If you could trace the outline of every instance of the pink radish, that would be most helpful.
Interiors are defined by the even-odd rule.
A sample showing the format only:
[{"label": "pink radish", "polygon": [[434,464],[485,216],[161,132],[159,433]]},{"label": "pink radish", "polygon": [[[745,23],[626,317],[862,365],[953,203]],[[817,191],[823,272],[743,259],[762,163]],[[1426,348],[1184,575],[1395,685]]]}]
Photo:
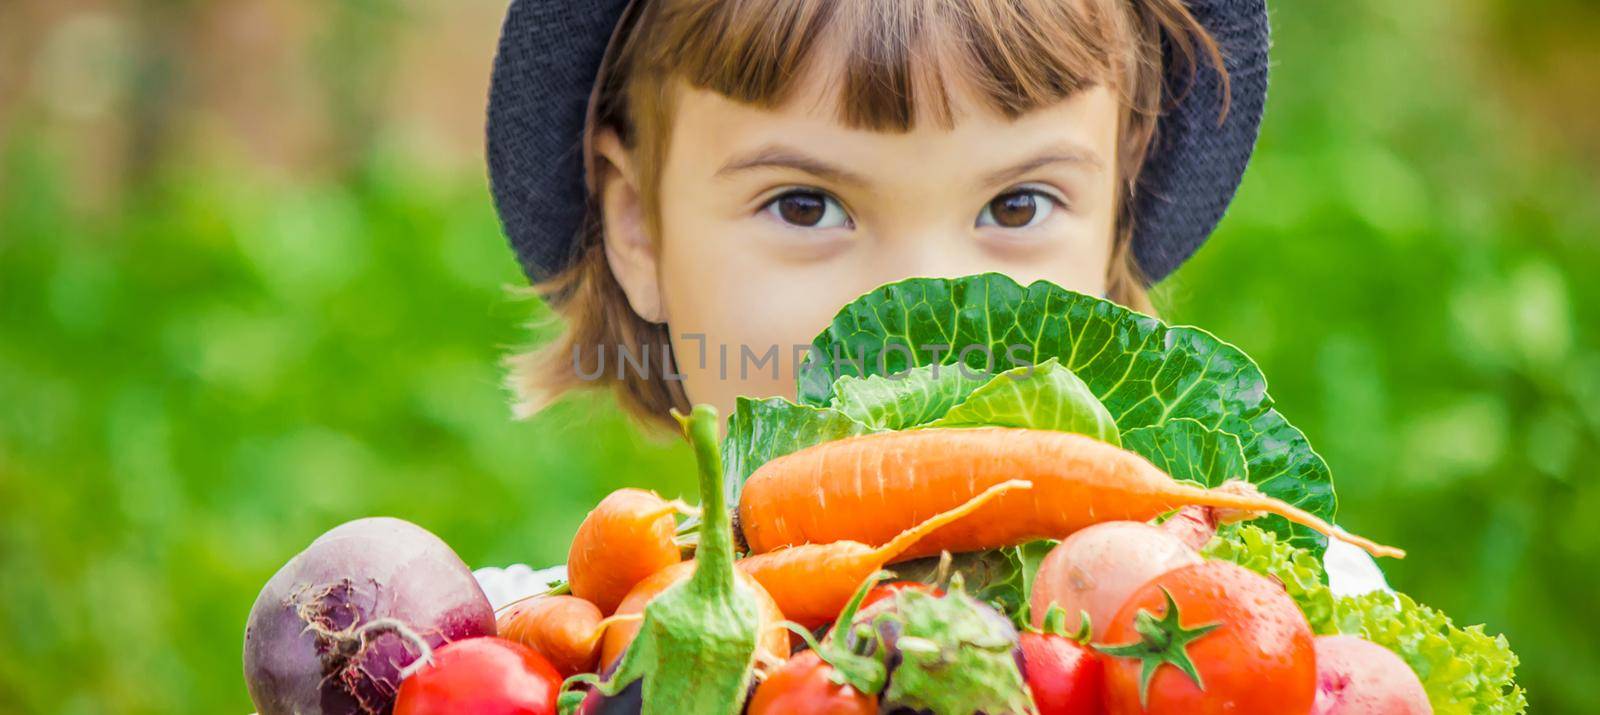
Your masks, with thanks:
[{"label": "pink radish", "polygon": [[1311,715],[1431,715],[1433,711],[1419,678],[1399,656],[1383,647],[1355,636],[1335,635],[1317,637],[1314,641],[1317,666],[1318,688]]},{"label": "pink radish", "polygon": [[1093,638],[1101,639],[1112,618],[1134,590],[1156,576],[1178,567],[1201,562],[1199,554],[1181,539],[1155,526],[1138,521],[1112,521],[1094,525],[1073,533],[1050,551],[1041,564],[1030,595],[1030,608],[1034,626],[1041,626],[1045,615],[1053,603],[1065,610],[1067,632],[1075,632],[1081,628],[1080,612],[1088,614]]}]

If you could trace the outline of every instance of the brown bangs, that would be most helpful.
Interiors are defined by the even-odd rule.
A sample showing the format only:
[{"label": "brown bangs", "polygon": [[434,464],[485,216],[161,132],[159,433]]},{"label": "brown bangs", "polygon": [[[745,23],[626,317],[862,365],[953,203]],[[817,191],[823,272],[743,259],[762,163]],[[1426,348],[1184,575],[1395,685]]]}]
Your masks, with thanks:
[{"label": "brown bangs", "polygon": [[774,107],[786,101],[798,79],[817,62],[817,46],[826,43],[835,62],[821,69],[834,73],[842,122],[848,126],[884,131],[909,131],[921,113],[946,127],[954,123],[947,87],[963,82],[998,111],[1011,118],[1102,83],[1118,91],[1130,105],[1139,93],[1132,87],[1140,45],[1139,33],[1114,0],[728,0],[640,0],[643,5],[617,59],[616,68],[633,83],[676,76],[691,84],[755,106]]}]

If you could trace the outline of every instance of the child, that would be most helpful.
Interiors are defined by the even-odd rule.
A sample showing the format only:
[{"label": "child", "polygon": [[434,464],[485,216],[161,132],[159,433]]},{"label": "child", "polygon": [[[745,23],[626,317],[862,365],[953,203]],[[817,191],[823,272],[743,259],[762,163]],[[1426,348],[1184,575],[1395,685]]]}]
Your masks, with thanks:
[{"label": "child", "polygon": [[[1191,255],[1219,220],[1249,159],[1264,103],[1268,38],[1264,0],[514,0],[503,32],[489,108],[488,155],[497,209],[525,270],[567,324],[556,342],[510,361],[519,412],[526,415],[574,386],[611,386],[627,408],[649,421],[667,421],[669,410],[704,401],[729,414],[737,395],[794,395],[790,346],[807,344],[843,304],[877,285],[912,276],[956,276],[995,270],[1026,283],[1040,278],[1149,312],[1146,289]],[[765,356],[774,345],[781,359],[752,369],[746,355]]]}]

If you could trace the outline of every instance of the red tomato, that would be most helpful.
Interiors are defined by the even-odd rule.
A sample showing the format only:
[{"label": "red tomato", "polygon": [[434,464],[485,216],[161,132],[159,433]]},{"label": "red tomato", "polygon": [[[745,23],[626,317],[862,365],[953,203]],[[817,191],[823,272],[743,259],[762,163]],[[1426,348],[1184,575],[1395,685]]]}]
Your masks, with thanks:
[{"label": "red tomato", "polygon": [[834,683],[830,678],[834,668],[819,657],[815,651],[806,651],[794,656],[758,687],[749,705],[748,715],[873,715],[879,712],[877,698],[861,693],[849,685]]},{"label": "red tomato", "polygon": [[[1315,699],[1317,671],[1312,634],[1306,619],[1280,585],[1237,565],[1218,560],[1173,569],[1138,588],[1114,617],[1100,650],[1108,656],[1105,679],[1109,712],[1115,715],[1147,714],[1222,715],[1307,715]],[[1142,678],[1147,663],[1153,667],[1152,678]]]},{"label": "red tomato", "polygon": [[1068,637],[1059,634],[1024,632],[1020,637],[1024,675],[1038,709],[1038,715],[1101,715],[1104,711],[1104,666],[1099,656],[1087,647]]},{"label": "red tomato", "polygon": [[935,586],[915,581],[904,580],[881,583],[875,586],[868,591],[859,608],[864,609],[876,602],[891,598],[900,591],[911,590],[923,591],[935,596],[944,596],[944,591]]},{"label": "red tomato", "polygon": [[495,637],[477,637],[450,643],[433,652],[433,662],[402,681],[395,704],[394,715],[553,715],[557,712],[557,695],[563,679],[547,660],[523,645]]}]

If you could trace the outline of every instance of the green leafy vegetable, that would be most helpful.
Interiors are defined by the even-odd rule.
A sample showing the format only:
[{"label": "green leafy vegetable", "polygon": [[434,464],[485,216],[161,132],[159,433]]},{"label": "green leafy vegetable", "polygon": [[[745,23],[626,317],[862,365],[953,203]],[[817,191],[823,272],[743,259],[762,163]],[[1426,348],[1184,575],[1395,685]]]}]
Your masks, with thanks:
[{"label": "green leafy vegetable", "polygon": [[1220,430],[1210,429],[1190,418],[1180,418],[1168,421],[1158,426],[1136,428],[1123,434],[1122,446],[1141,455],[1175,479],[1192,481],[1210,488],[1230,479],[1248,479],[1248,466],[1237,436]]},{"label": "green leafy vegetable", "polygon": [[[925,366],[962,364],[978,372],[1041,363],[1053,357],[1085,383],[1124,432],[1187,417],[1237,437],[1247,462],[1249,478],[1261,491],[1331,520],[1337,507],[1328,466],[1298,431],[1275,410],[1259,368],[1239,349],[1198,328],[1167,325],[1154,318],[1041,281],[1025,287],[998,273],[951,279],[916,278],[880,287],[846,306],[813,342],[814,349],[800,367],[797,384],[801,404],[828,407],[839,378],[889,374]],[[1308,530],[1272,516],[1262,522],[1320,554],[1326,541]]]},{"label": "green leafy vegetable", "polygon": [[875,430],[898,430],[925,424],[944,415],[979,387],[991,381],[993,375],[973,372],[955,366],[929,365],[895,375],[845,376],[835,382],[830,406]]},{"label": "green leafy vegetable", "polygon": [[1334,598],[1326,583],[1323,564],[1308,551],[1296,548],[1271,533],[1249,523],[1219,528],[1218,535],[1201,551],[1205,557],[1233,562],[1252,571],[1279,580],[1308,620],[1314,633],[1333,634]]},{"label": "green leafy vegetable", "polygon": [[1227,560],[1280,581],[1308,618],[1314,632],[1321,635],[1340,633],[1358,636],[1390,649],[1402,657],[1419,677],[1436,714],[1442,715],[1508,715],[1526,711],[1525,696],[1513,679],[1518,660],[1503,636],[1488,636],[1482,626],[1456,627],[1445,614],[1416,602],[1404,594],[1380,591],[1354,597],[1334,597],[1324,584],[1322,564],[1307,551],[1297,549],[1253,525],[1226,528],[1203,550],[1206,557]]},{"label": "green leafy vegetable", "polygon": [[1353,598],[1342,598],[1336,603],[1338,632],[1356,635],[1383,646],[1400,655],[1419,676],[1436,715],[1509,715],[1526,711],[1526,696],[1514,680],[1514,670],[1519,662],[1503,635],[1488,636],[1480,624],[1459,629],[1445,614],[1416,602],[1404,594],[1376,592]]},{"label": "green leafy vegetable", "polygon": [[925,425],[931,427],[1003,426],[1073,432],[1087,435],[1120,446],[1121,441],[1116,422],[1084,382],[1053,357],[1043,363],[1011,369],[992,378],[938,418]]},{"label": "green leafy vegetable", "polygon": [[599,687],[608,695],[613,695],[642,678],[642,713],[740,713],[753,674],[760,623],[760,607],[754,591],[736,579],[730,519],[723,493],[723,470],[716,443],[718,420],[714,409],[699,404],[688,418],[680,418],[698,459],[702,517],[694,571],[689,578],[662,591],[645,608],[641,628],[610,679]]}]

